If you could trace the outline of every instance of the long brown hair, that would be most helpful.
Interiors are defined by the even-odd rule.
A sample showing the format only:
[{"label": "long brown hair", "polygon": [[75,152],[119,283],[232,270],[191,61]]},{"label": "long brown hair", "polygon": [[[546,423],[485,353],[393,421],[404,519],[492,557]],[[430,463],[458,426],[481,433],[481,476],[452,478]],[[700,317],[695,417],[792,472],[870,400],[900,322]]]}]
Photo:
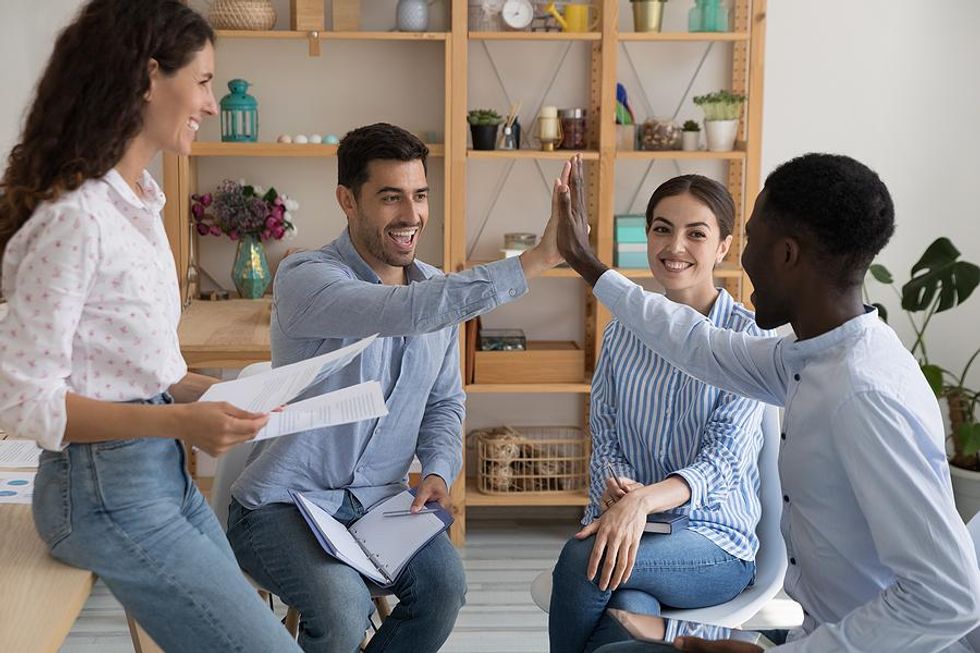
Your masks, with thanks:
[{"label": "long brown hair", "polygon": [[168,76],[189,63],[196,52],[214,40],[214,32],[205,19],[178,0],[91,0],[59,35],[28,112],[20,141],[10,152],[7,168],[0,182],[0,261],[7,244],[42,202],[55,200],[90,179],[102,177],[122,158],[130,142],[143,128],[144,97],[150,86],[149,62],[156,59],[162,72]]}]

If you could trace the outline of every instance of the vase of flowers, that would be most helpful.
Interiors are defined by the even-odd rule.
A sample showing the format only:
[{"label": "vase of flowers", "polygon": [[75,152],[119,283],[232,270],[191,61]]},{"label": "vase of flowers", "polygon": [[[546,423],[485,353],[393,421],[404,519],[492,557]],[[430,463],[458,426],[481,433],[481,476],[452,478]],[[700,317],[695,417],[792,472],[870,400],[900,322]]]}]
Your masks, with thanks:
[{"label": "vase of flowers", "polygon": [[192,195],[191,213],[197,233],[201,235],[227,236],[238,243],[236,255],[232,271],[232,279],[241,297],[255,299],[263,295],[271,280],[271,276],[263,241],[276,240],[294,236],[296,232],[291,213],[299,208],[295,201],[271,187],[267,191],[240,181],[224,180],[214,192],[201,195]]}]

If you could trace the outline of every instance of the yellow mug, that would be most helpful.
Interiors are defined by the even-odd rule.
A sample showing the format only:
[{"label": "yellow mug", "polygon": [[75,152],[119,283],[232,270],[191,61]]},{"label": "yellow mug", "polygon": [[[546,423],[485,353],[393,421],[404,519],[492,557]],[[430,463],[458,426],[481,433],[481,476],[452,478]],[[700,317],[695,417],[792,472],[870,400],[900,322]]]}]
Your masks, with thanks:
[{"label": "yellow mug", "polygon": [[[548,7],[548,10],[555,18],[563,32],[587,32],[595,30],[598,25],[599,20],[598,15],[598,8],[592,4],[576,3],[569,2],[565,6],[564,15],[558,12],[553,1]],[[594,17],[590,16],[591,11],[597,12]]]}]

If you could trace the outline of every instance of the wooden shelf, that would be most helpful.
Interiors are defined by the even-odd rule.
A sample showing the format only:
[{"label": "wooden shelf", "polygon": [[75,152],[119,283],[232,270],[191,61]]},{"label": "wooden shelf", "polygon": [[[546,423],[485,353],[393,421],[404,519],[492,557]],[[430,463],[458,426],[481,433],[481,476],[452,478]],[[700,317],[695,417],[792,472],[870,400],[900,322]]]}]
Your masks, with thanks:
[{"label": "wooden shelf", "polygon": [[[572,150],[565,150],[545,151],[528,149],[520,150],[472,150],[467,150],[468,159],[491,159],[504,160],[515,159],[538,160],[556,160],[565,161],[570,159],[576,152]],[[595,151],[583,151],[582,155],[584,160],[599,160],[599,153]]]},{"label": "wooden shelf", "polygon": [[[615,268],[615,270],[627,278],[636,279],[640,279],[653,278],[654,276],[651,270],[647,268]],[[714,278],[738,278],[742,275],[742,271],[738,268],[731,264],[718,265],[714,271]]]},{"label": "wooden shelf", "polygon": [[[191,149],[191,156],[202,157],[330,157],[336,156],[338,145],[332,144],[307,144],[264,142],[252,143],[218,142],[194,142]],[[443,144],[428,145],[431,156],[440,157],[444,155],[445,148]]]},{"label": "wooden shelf", "polygon": [[622,32],[618,35],[620,41],[628,41],[632,42],[641,41],[688,42],[726,42],[749,41],[749,34],[744,32],[719,32],[715,33],[705,32]]},{"label": "wooden shelf", "polygon": [[585,491],[573,492],[520,492],[497,494],[483,494],[478,488],[476,479],[469,476],[466,480],[466,492],[465,505],[471,506],[588,506],[588,495]]},{"label": "wooden shelf", "polygon": [[727,152],[689,151],[668,150],[664,151],[619,151],[615,153],[618,160],[649,160],[654,159],[677,160],[744,160],[746,156],[745,150],[736,150]]},{"label": "wooden shelf", "polygon": [[469,394],[526,394],[530,393],[539,394],[590,394],[592,385],[584,383],[560,383],[538,384],[467,384],[463,389]]},{"label": "wooden shelf", "polygon": [[216,30],[218,38],[262,40],[303,40],[314,38],[321,40],[358,40],[381,41],[446,41],[449,33],[443,32],[388,32],[366,31],[347,31],[343,32],[323,31],[314,32],[285,30],[251,31],[247,30]]},{"label": "wooden shelf", "polygon": [[525,32],[516,31],[512,32],[469,32],[469,40],[526,41],[601,41],[601,33],[595,32],[568,33],[564,32]]}]

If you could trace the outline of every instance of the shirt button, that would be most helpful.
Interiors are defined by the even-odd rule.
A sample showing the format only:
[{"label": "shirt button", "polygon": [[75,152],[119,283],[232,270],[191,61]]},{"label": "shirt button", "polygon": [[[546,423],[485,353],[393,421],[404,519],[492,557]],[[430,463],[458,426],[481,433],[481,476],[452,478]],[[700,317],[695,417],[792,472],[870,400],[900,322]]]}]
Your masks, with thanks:
[{"label": "shirt button", "polygon": [[782,440],[786,440],[787,435],[786,434],[785,432],[782,432],[780,437],[781,437]]},{"label": "shirt button", "polygon": [[509,296],[514,297],[517,295],[517,290],[512,288],[508,292]]},{"label": "shirt button", "polygon": [[789,502],[789,498],[788,495],[783,495],[783,498],[784,502],[788,503]]},{"label": "shirt button", "polygon": [[801,378],[800,374],[796,373],[798,374],[794,374],[794,380],[798,382],[799,382]]},{"label": "shirt button", "polygon": [[795,557],[791,557],[789,560],[790,564],[792,565],[796,565],[796,562]]}]

